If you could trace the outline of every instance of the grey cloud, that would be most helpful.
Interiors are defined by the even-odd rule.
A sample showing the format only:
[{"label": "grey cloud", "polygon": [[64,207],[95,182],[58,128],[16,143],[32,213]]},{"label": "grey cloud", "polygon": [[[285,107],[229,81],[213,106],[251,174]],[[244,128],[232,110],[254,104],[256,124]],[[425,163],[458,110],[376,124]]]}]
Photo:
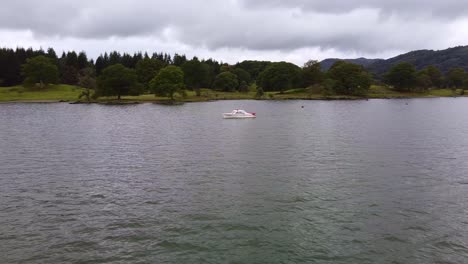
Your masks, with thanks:
[{"label": "grey cloud", "polygon": [[[110,37],[133,38],[145,37],[162,38],[195,48],[198,47],[211,49],[234,48],[249,50],[274,50],[287,51],[315,47],[361,53],[380,53],[390,50],[407,50],[427,47],[428,43],[439,46],[455,32],[448,30],[455,17],[462,17],[468,10],[468,4],[453,0],[440,1],[404,0],[393,1],[353,0],[342,1],[334,0],[291,0],[287,1],[273,0],[186,0],[159,1],[143,0],[138,1],[126,0],[117,1],[95,0],[72,1],[68,0],[58,1],[48,0],[36,1],[32,0],[14,1],[8,0],[2,2],[0,13],[0,29],[15,30],[30,30],[38,38],[47,38],[52,37],[100,40],[104,41]],[[434,32],[438,32],[438,37],[434,38]]]},{"label": "grey cloud", "polygon": [[226,14],[222,21],[216,21],[217,17],[206,17],[198,23],[205,25],[217,25],[208,27],[198,27],[192,31],[193,25],[187,26],[180,36],[184,41],[208,46],[213,48],[230,46],[261,50],[268,49],[289,50],[307,47],[313,47],[332,48],[347,51],[363,51],[376,53],[382,50],[407,48],[421,48],[421,43],[433,39],[433,32],[442,32],[444,25],[436,22],[415,19],[411,21],[406,21],[393,18],[382,20],[376,12],[371,10],[355,10],[341,15],[331,14],[297,14],[293,11],[277,9],[268,11],[260,10],[253,12],[246,12],[240,19],[236,17],[230,17]]},{"label": "grey cloud", "polygon": [[406,15],[412,14],[415,15],[428,15],[433,17],[448,18],[452,18],[456,16],[465,15],[468,10],[468,3],[463,0],[376,0],[325,0],[290,0],[286,1],[280,0],[239,0],[247,8],[265,9],[266,8],[296,8],[308,12],[345,13],[358,9],[368,8],[377,9],[383,14]]},{"label": "grey cloud", "polygon": [[0,11],[0,27],[8,29],[30,30],[35,34],[39,36],[48,36],[52,35],[65,36],[70,36],[84,38],[105,38],[111,36],[133,36],[153,33],[161,30],[168,18],[162,14],[163,10],[156,10],[152,8],[151,1],[141,4],[136,4],[132,1],[127,0],[118,2],[97,0],[93,1],[88,0],[76,1],[65,0],[63,1],[45,0],[41,1],[31,1],[9,1],[6,3],[2,3],[3,8]]}]

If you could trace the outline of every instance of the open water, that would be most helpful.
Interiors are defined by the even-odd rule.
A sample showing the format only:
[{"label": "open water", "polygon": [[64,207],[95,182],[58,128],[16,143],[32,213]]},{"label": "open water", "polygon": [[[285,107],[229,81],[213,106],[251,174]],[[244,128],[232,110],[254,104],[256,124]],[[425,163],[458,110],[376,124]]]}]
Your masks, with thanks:
[{"label": "open water", "polygon": [[[339,101],[224,101],[168,106],[149,104],[123,106],[52,104],[0,104],[0,263],[344,263],[468,263],[468,99],[464,98]],[[258,113],[257,120],[223,120],[220,113],[239,108]]]}]

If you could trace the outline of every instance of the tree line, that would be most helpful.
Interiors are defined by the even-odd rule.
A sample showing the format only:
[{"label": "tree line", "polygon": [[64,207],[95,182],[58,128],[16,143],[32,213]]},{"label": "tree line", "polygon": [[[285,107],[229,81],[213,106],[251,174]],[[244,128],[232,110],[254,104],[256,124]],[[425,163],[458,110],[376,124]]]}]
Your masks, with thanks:
[{"label": "tree line", "polygon": [[414,65],[406,62],[402,62],[393,66],[384,76],[384,81],[390,85],[392,85],[396,90],[404,92],[423,92],[431,88],[449,88],[453,90],[458,89],[468,88],[468,74],[462,67],[456,67],[449,69],[447,73],[443,74],[440,69],[435,66],[431,65],[419,71],[417,71]]},{"label": "tree line", "polygon": [[[211,59],[201,60],[196,57],[188,60],[185,55],[161,53],[136,53],[132,55],[125,53],[113,52],[101,54],[95,61],[88,58],[85,52],[64,51],[59,58],[51,47],[48,51],[18,48],[14,50],[3,48],[0,52],[0,86],[9,86],[23,84],[28,87],[44,88],[48,83],[60,83],[80,86],[86,88],[80,96],[85,98],[104,96],[112,96],[137,95],[148,93],[173,98],[176,93],[183,95],[185,89],[194,90],[198,96],[202,88],[210,88],[217,91],[232,92],[248,92],[252,84],[256,85],[257,96],[261,97],[264,92],[274,91],[281,93],[296,88],[315,87],[325,95],[340,95],[365,96],[371,85],[376,82],[372,75],[362,66],[344,61],[335,62],[327,72],[323,72],[318,61],[310,60],[301,67],[287,62],[252,61],[248,60],[231,65]],[[430,66],[418,72],[410,63],[399,63],[390,69],[384,76],[384,83],[401,92],[421,92],[431,88],[462,88],[468,86],[468,75],[463,68],[453,68],[444,75],[436,66]]]}]

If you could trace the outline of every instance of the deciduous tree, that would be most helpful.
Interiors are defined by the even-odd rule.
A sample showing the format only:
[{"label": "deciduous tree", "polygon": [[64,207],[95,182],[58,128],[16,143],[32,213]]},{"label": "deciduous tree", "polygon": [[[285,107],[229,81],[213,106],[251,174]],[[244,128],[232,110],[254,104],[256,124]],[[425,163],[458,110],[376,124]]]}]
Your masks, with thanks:
[{"label": "deciduous tree", "polygon": [[247,60],[236,64],[235,67],[237,68],[241,68],[245,70],[250,74],[252,79],[255,80],[257,79],[259,74],[264,71],[267,66],[271,64],[271,62],[269,61],[257,61]]},{"label": "deciduous tree", "polygon": [[96,77],[96,73],[93,67],[88,67],[86,68],[85,68],[80,71],[78,79],[79,79],[78,84],[81,87],[85,89],[79,96],[79,100],[83,97],[85,97],[87,101],[91,101],[90,100],[92,96],[91,92],[96,89],[96,83],[97,85]]},{"label": "deciduous tree", "polygon": [[440,70],[436,66],[432,65],[431,65],[427,67],[426,66],[425,70],[430,79],[433,86],[440,88],[442,84],[442,74]]},{"label": "deciduous tree", "polygon": [[343,61],[339,61],[332,66],[327,73],[327,76],[333,81],[333,89],[336,94],[341,95],[349,95],[362,96],[366,95],[369,89],[372,82],[372,78],[368,72],[360,65],[355,64]]},{"label": "deciduous tree", "polygon": [[447,74],[447,81],[449,86],[454,89],[462,87],[465,79],[466,79],[466,73],[464,69],[459,67],[457,67],[449,70],[449,71]]},{"label": "deciduous tree", "polygon": [[405,63],[400,63],[392,67],[386,75],[385,78],[388,84],[392,85],[395,90],[402,91],[410,91],[414,89],[417,83],[417,79],[416,70],[412,64],[404,62]]},{"label": "deciduous tree", "polygon": [[309,61],[305,63],[302,69],[303,73],[304,83],[305,86],[311,86],[315,84],[318,84],[322,82],[324,78],[324,74],[321,70],[319,61],[314,60],[309,60]]},{"label": "deciduous tree", "polygon": [[22,74],[26,77],[24,81],[25,86],[31,86],[39,82],[39,88],[43,88],[51,83],[57,83],[59,78],[58,75],[58,69],[51,59],[41,55],[33,58],[27,59],[26,63],[22,65]]},{"label": "deciduous tree", "polygon": [[231,71],[231,72],[236,75],[238,80],[239,84],[241,84],[244,82],[248,85],[251,81],[251,77],[249,73],[243,69],[241,68],[236,68]]},{"label": "deciduous tree", "polygon": [[213,89],[215,90],[228,92],[232,92],[236,90],[238,88],[239,84],[238,80],[236,75],[230,72],[222,72],[216,76],[215,80],[213,84]]},{"label": "deciduous tree", "polygon": [[269,65],[259,76],[257,81],[257,85],[263,88],[264,91],[278,91],[282,92],[289,89],[302,87],[303,85],[301,68],[291,63],[285,62],[276,62]]},{"label": "deciduous tree", "polygon": [[97,88],[97,92],[98,96],[116,96],[120,100],[122,95],[139,95],[142,89],[142,85],[138,82],[136,72],[132,69],[127,68],[121,64],[115,64],[105,68],[102,72],[98,79]]},{"label": "deciduous tree", "polygon": [[154,92],[155,96],[164,96],[169,97],[174,101],[174,94],[183,90],[184,88],[184,73],[180,67],[175,66],[171,65],[160,70],[158,74],[150,81],[150,89]]},{"label": "deciduous tree", "polygon": [[418,71],[416,78],[416,87],[420,92],[425,91],[431,87],[433,86],[433,84],[429,75],[427,72],[427,70],[423,70],[419,72]]}]

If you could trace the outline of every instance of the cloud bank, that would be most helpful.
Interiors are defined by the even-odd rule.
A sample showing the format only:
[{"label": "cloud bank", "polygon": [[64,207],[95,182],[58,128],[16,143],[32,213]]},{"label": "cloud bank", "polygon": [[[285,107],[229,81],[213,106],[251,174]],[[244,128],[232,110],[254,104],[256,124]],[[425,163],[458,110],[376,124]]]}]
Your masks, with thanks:
[{"label": "cloud bank", "polygon": [[124,52],[147,51],[160,51],[184,53],[191,56],[210,57],[233,63],[242,59],[288,60],[300,64],[311,58],[320,59],[328,57],[385,57],[416,49],[440,49],[452,46],[468,44],[468,35],[463,33],[468,23],[468,4],[462,1],[448,0],[444,1],[432,0],[395,1],[373,0],[322,1],[316,0],[193,0],[189,1],[175,0],[169,1],[131,0],[111,1],[106,0],[58,1],[49,0],[37,1],[32,0],[14,1],[2,1],[0,12],[0,46],[49,47],[65,50],[71,49],[87,51],[93,57],[104,51],[117,50]]}]

